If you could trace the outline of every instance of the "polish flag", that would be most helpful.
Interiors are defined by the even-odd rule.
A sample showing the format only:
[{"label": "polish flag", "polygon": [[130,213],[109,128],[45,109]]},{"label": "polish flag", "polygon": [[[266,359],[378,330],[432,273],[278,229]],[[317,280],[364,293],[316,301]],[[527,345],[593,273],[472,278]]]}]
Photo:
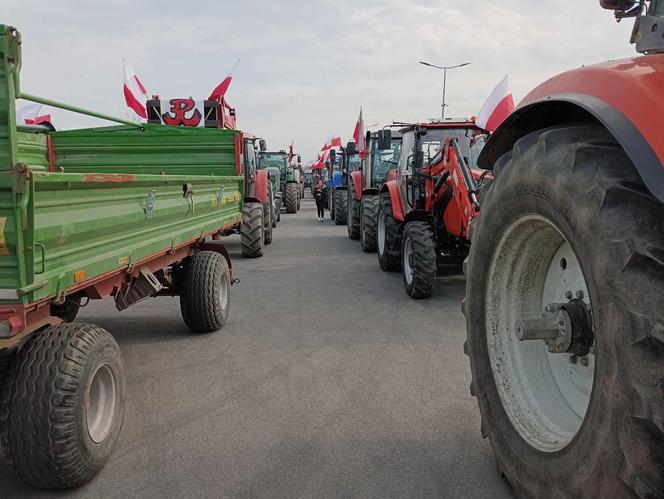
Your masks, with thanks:
[{"label": "polish flag", "polygon": [[18,125],[38,125],[47,122],[52,123],[51,115],[43,105],[38,103],[33,103],[24,106],[20,109],[16,109],[16,121]]},{"label": "polish flag", "polygon": [[292,141],[289,147],[289,162],[292,162],[294,155],[293,149],[294,145],[293,141]]},{"label": "polish flag", "polygon": [[124,83],[123,87],[126,104],[140,119],[147,120],[147,114],[146,105],[148,98],[147,91],[139,79],[123,58],[124,68]]},{"label": "polish flag", "polygon": [[240,61],[239,58],[222,82],[217,85],[210,95],[208,99],[211,100],[221,100],[225,95],[231,83],[232,79],[232,74],[239,64]]},{"label": "polish flag", "polygon": [[490,132],[495,131],[498,127],[514,110],[515,106],[511,90],[509,88],[507,75],[493,90],[479,112],[476,118],[476,122],[477,126]]},{"label": "polish flag", "polygon": [[366,154],[365,133],[365,129],[363,117],[361,107],[359,116],[357,121],[355,127],[353,134],[353,138],[356,144],[356,147],[359,153],[361,158],[364,159]]},{"label": "polish flag", "polygon": [[342,147],[342,141],[340,136],[336,135],[332,135],[321,148],[321,151],[328,151],[333,148],[336,147]]}]

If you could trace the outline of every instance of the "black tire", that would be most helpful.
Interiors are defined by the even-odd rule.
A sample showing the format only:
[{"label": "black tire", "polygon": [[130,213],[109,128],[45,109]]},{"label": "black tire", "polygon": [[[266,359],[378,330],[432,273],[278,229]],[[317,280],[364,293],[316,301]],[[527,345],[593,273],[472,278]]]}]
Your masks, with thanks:
[{"label": "black tire", "polygon": [[347,230],[349,238],[356,240],[360,239],[360,200],[355,198],[355,193],[354,184],[351,177],[349,181],[347,203]]},{"label": "black tire", "polygon": [[380,205],[380,195],[364,195],[361,202],[360,227],[360,239],[361,249],[366,252],[376,252],[376,231],[379,207]]},{"label": "black tire", "polygon": [[243,219],[241,227],[241,238],[242,256],[250,258],[254,258],[263,256],[264,250],[264,224],[263,207],[260,203],[252,202],[244,203],[243,212]]},{"label": "black tire", "polygon": [[343,225],[347,223],[347,192],[344,190],[335,190],[334,195],[334,220],[336,225]]},{"label": "black tire", "polygon": [[50,307],[50,312],[52,316],[58,317],[62,318],[64,322],[73,322],[77,316],[80,308],[81,296],[75,295],[67,297],[64,303],[59,305],[53,304]]},{"label": "black tire", "polygon": [[334,221],[335,211],[335,197],[334,195],[336,191],[332,190],[332,194],[328,193],[329,214],[330,219]]},{"label": "black tire", "polygon": [[271,182],[268,182],[268,199],[267,203],[263,204],[264,235],[264,244],[267,245],[271,244],[273,235],[273,223],[272,225],[273,217],[272,219],[273,211],[273,198],[271,186]]},{"label": "black tire", "polygon": [[[16,472],[24,481],[37,487],[52,489],[63,489],[77,487],[92,479],[104,466],[110,457],[123,423],[126,384],[123,360],[120,349],[110,333],[96,325],[77,323],[66,323],[48,328],[34,335],[16,355],[8,374],[3,400],[7,403],[4,437],[9,461]],[[108,402],[108,412],[101,411],[101,425],[90,424],[91,408],[95,407],[95,394],[101,394],[90,383],[101,378],[109,380],[107,393],[113,393],[114,403]]]},{"label": "black tire", "polygon": [[285,187],[284,198],[284,202],[286,213],[292,214],[297,212],[298,206],[298,199],[297,184],[293,183],[287,183]]},{"label": "black tire", "polygon": [[414,221],[406,224],[402,239],[402,274],[404,286],[408,295],[412,298],[418,299],[430,297],[434,288],[436,273],[436,247],[432,228],[429,223],[421,221]]},{"label": "black tire", "polygon": [[[489,436],[499,466],[518,495],[559,497],[604,496],[664,497],[664,308],[661,301],[664,294],[664,206],[648,192],[627,155],[604,128],[589,126],[564,126],[535,132],[519,140],[494,180],[483,193],[482,213],[472,235],[465,303],[467,339],[464,349],[469,357],[472,374],[471,393],[477,398],[482,418],[482,433]],[[494,323],[488,324],[486,314],[493,311],[484,302],[490,283],[491,262],[500,255],[498,248],[507,230],[525,215],[541,216],[565,238],[576,255],[588,289],[594,325],[596,357],[592,390],[583,422],[564,447],[551,453],[537,450],[517,431],[506,411],[496,385],[489,356],[488,337],[501,333]],[[513,279],[516,284],[526,274],[514,271]],[[540,234],[548,228],[543,223]]]},{"label": "black tire", "polygon": [[[389,193],[381,193],[378,212],[377,229],[376,245],[380,267],[385,271],[399,271],[401,267],[401,244],[400,223],[393,216],[392,206]],[[382,217],[384,217],[384,241],[379,240],[381,232],[378,227]]]},{"label": "black tire", "polygon": [[224,256],[216,252],[210,251],[201,251],[184,261],[178,279],[178,283],[180,294],[180,307],[182,316],[185,323],[192,331],[199,333],[209,333],[221,329],[227,320],[230,309],[230,272],[228,264]]},{"label": "black tire", "polygon": [[280,222],[280,218],[282,206],[282,199],[281,196],[278,200],[277,204],[276,213],[276,222]]}]

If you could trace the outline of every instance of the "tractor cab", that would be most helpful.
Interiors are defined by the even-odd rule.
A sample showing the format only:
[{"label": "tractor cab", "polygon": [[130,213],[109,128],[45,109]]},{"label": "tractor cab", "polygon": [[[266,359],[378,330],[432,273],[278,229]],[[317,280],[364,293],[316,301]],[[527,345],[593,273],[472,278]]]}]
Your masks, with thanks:
[{"label": "tractor cab", "polygon": [[389,171],[397,168],[401,150],[402,142],[402,136],[400,132],[390,131],[387,135],[385,129],[378,132],[371,133],[368,141],[369,149],[363,172],[363,182],[364,188],[375,189],[380,189],[386,178]]}]

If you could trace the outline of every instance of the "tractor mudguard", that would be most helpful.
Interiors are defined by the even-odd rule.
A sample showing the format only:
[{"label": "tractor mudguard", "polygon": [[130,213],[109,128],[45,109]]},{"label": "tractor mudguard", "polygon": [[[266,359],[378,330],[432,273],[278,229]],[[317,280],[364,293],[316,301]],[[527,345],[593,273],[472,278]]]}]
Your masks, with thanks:
[{"label": "tractor mudguard", "polygon": [[362,193],[363,181],[362,172],[358,171],[354,171],[350,174],[353,182],[354,192],[355,199],[359,201],[362,197]]},{"label": "tractor mudguard", "polygon": [[515,112],[508,117],[487,142],[478,160],[480,167],[491,169],[498,158],[510,150],[516,141],[529,133],[552,126],[589,121],[597,121],[609,131],[631,159],[646,186],[657,199],[664,202],[664,135],[661,131],[661,118],[664,114],[664,101],[661,97],[661,92],[664,87],[664,54],[637,57],[588,66],[563,73],[543,83],[526,96]]},{"label": "tractor mudguard", "polygon": [[404,221],[404,212],[400,197],[399,192],[398,186],[396,180],[390,180],[383,185],[382,192],[387,192],[389,193],[392,206],[393,216],[396,220],[400,221]]},{"label": "tractor mudguard", "polygon": [[376,188],[366,188],[364,189],[363,189],[361,194],[362,196],[369,195],[376,195],[380,194],[380,189]]},{"label": "tractor mudguard", "polygon": [[268,192],[269,172],[266,170],[257,170],[255,180],[255,196],[262,205],[269,202],[268,196],[269,196]]}]

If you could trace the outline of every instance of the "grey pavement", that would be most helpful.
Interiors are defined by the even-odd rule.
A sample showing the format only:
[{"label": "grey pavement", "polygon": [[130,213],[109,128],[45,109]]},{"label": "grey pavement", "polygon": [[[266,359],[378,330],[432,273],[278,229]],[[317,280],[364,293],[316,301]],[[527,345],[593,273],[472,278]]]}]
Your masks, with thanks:
[{"label": "grey pavement", "polygon": [[358,242],[347,239],[346,226],[336,226],[329,218],[322,224],[316,220],[313,202],[306,198],[298,215],[283,214],[273,242],[262,259],[242,259],[238,235],[226,239],[241,283],[233,288],[229,322],[219,333],[192,335],[181,321],[177,298],[152,298],[118,314],[111,300],[92,303],[79,314],[82,321],[97,323],[112,332],[123,350],[128,381],[125,424],[111,461],[92,482],[72,492],[44,493],[20,483],[5,463],[0,463],[0,497],[38,496],[95,497],[381,497],[511,497],[509,487],[498,475],[489,442],[481,438],[478,406],[469,393],[470,371],[462,346],[465,334],[459,303],[464,293],[464,278],[455,274],[439,277],[434,297],[420,302],[407,298],[399,274],[381,272],[375,254],[361,253]]}]

